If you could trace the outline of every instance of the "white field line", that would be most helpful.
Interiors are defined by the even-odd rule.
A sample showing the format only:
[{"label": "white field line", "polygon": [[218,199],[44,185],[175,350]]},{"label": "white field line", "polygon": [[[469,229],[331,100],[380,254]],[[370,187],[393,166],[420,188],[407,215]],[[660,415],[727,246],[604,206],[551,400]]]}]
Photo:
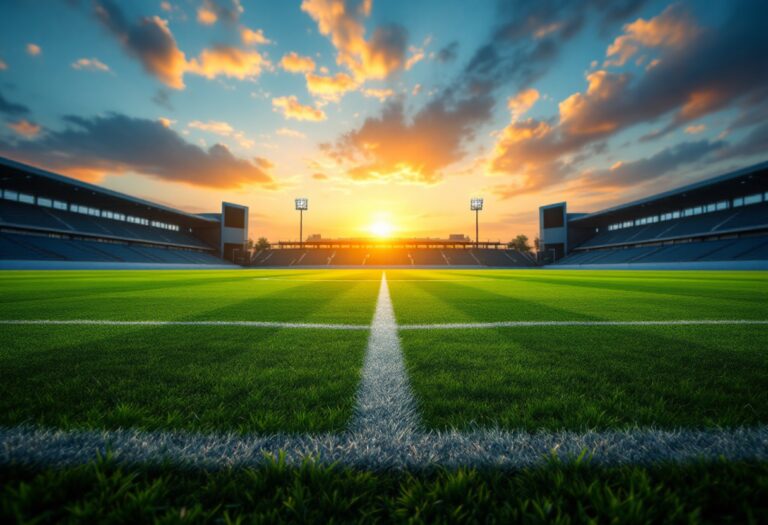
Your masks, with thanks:
[{"label": "white field line", "polygon": [[[173,321],[139,320],[126,321],[118,320],[66,319],[62,320],[52,319],[25,319],[21,320],[0,320],[0,325],[84,325],[107,326],[204,326],[208,327],[231,326],[262,328],[308,329],[331,330],[368,330],[371,326],[362,324],[311,323],[297,322],[241,321]],[[579,326],[662,326],[751,325],[768,325],[768,320],[729,320],[706,319],[702,320],[657,320],[635,321],[515,321],[459,323],[413,324],[397,325],[397,330],[453,330],[484,329],[510,327],[535,327],[552,326],[556,327]]]},{"label": "white field line", "polygon": [[[259,278],[254,278],[254,280],[263,281],[274,281],[297,282],[320,282],[324,283],[345,282],[380,282],[380,279],[309,279],[287,278],[278,278],[263,277]],[[485,279],[471,278],[469,279],[391,279],[390,282],[474,282],[498,282],[494,279]]]},{"label": "white field line", "polygon": [[768,325],[768,320],[728,320],[706,319],[704,320],[657,320],[635,321],[512,321],[490,322],[460,323],[414,324],[398,325],[399,330],[428,330],[481,329],[505,327],[540,327],[553,326],[557,327],[578,326],[685,326],[690,325],[695,326],[718,325]]},{"label": "white field line", "polygon": [[47,320],[0,320],[0,325],[85,325],[108,326],[199,326],[212,327],[230,326],[264,328],[284,328],[307,329],[336,330],[368,330],[370,325],[358,324],[337,324],[315,323],[289,322],[235,321],[165,321],[143,320],[128,321],[114,320],[94,320],[84,319],[62,320],[51,319]]},{"label": "white field line", "polygon": [[0,464],[58,467],[87,463],[111,451],[114,460],[122,464],[171,464],[217,469],[235,466],[259,466],[282,452],[289,464],[296,465],[308,458],[323,464],[337,463],[347,466],[369,469],[415,469],[442,466],[450,468],[460,466],[518,468],[542,465],[554,457],[566,462],[572,461],[584,452],[598,465],[647,465],[657,463],[729,460],[768,461],[768,427],[697,430],[634,429],[630,430],[578,433],[570,432],[542,432],[532,433],[496,430],[459,432],[406,433],[392,440],[373,440],[365,433],[242,436],[231,434],[202,434],[178,432],[144,432],[133,430],[101,431],[67,431],[18,426],[0,428]]},{"label": "white field line", "polygon": [[401,438],[406,434],[411,434],[416,430],[418,422],[416,405],[412,395],[402,355],[395,317],[387,283],[386,274],[382,273],[381,283],[375,313],[372,321],[361,381],[357,395],[353,419],[350,427],[351,431],[368,440],[368,447],[378,442],[387,442]]}]

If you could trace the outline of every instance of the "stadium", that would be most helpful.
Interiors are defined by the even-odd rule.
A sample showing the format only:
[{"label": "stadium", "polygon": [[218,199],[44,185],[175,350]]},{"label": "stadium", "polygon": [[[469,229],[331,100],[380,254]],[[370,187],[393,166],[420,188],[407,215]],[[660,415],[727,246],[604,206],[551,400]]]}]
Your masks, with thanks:
[{"label": "stadium", "polygon": [[23,2],[0,7],[0,127],[0,523],[767,523],[768,515],[768,144],[764,6],[750,0],[721,5],[645,0],[610,2],[477,2],[468,18],[463,2],[322,0],[253,4],[236,0],[56,2],[46,14]]}]

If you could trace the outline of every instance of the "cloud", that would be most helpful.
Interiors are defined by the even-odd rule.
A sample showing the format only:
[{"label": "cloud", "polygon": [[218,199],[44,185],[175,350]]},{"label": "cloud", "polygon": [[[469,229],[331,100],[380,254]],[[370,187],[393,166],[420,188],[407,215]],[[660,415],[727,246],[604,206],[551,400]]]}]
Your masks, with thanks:
[{"label": "cloud", "polygon": [[605,191],[611,189],[621,189],[641,184],[645,184],[664,177],[682,167],[704,159],[716,152],[725,148],[726,143],[719,141],[712,142],[704,140],[695,142],[684,142],[668,147],[649,157],[626,163],[616,163],[611,169],[588,172],[577,180],[578,186],[582,190],[595,187]]},{"label": "cloud", "polygon": [[8,66],[6,62],[1,59],[0,60],[0,71],[3,71],[8,69]]},{"label": "cloud", "polygon": [[315,61],[310,57],[299,56],[296,52],[290,52],[282,57],[280,64],[284,70],[293,73],[308,73],[314,71],[316,66]]},{"label": "cloud", "polygon": [[380,89],[376,88],[367,88],[363,90],[363,96],[370,98],[376,98],[380,100],[378,101],[383,101],[393,96],[395,92],[391,89],[387,88]]},{"label": "cloud", "polygon": [[463,158],[462,140],[469,135],[474,124],[487,118],[491,108],[487,102],[472,101],[450,109],[444,106],[442,100],[437,100],[415,115],[411,122],[406,118],[402,101],[393,101],[386,105],[380,118],[367,118],[361,127],[342,136],[336,143],[322,145],[323,149],[340,164],[345,166],[348,177],[358,181],[379,181],[421,183],[434,183],[442,179],[442,169]]},{"label": "cloud", "polygon": [[135,24],[130,23],[117,5],[110,0],[97,0],[95,4],[96,16],[112,33],[120,42],[129,54],[139,59],[145,70],[155,76],[168,86],[175,89],[184,89],[183,76],[187,67],[184,53],[180,51],[166,21],[156,16],[142,18]]},{"label": "cloud", "polygon": [[297,130],[292,129],[283,127],[276,130],[276,134],[281,136],[297,138],[305,138],[306,136],[305,134]]},{"label": "cloud", "polygon": [[[220,76],[242,79],[256,77],[270,63],[259,53],[252,50],[242,50],[234,47],[222,45],[203,50],[198,57],[188,61],[184,53],[179,49],[166,21],[156,16],[142,18],[136,23],[130,23],[117,5],[110,0],[95,0],[97,18],[114,34],[129,54],[139,59],[146,71],[155,76],[170,88],[177,89],[184,89],[184,74],[189,73],[200,75],[210,79]],[[239,6],[239,2],[233,3]]]},{"label": "cloud", "polygon": [[198,22],[204,25],[212,25],[220,20],[232,24],[236,23],[244,10],[239,0],[204,0],[197,11],[197,18]]},{"label": "cloud", "polygon": [[619,66],[623,65],[642,48],[681,48],[687,45],[698,36],[700,30],[688,13],[681,4],[673,4],[667,8],[658,16],[650,20],[639,19],[634,22],[624,26],[624,34],[616,38],[606,51],[606,56],[615,58],[606,61],[606,65],[612,65]]},{"label": "cloud", "polygon": [[158,89],[154,96],[150,99],[157,105],[166,109],[170,111],[174,111],[173,105],[171,103],[170,96],[169,92],[163,89]]},{"label": "cloud", "polygon": [[30,43],[26,45],[26,50],[29,55],[34,57],[38,56],[42,53],[42,49],[39,45],[32,43]]},{"label": "cloud", "polygon": [[307,73],[305,77],[308,91],[314,96],[334,101],[339,100],[344,94],[357,88],[359,84],[354,78],[345,73],[338,73],[333,76],[327,76],[317,75],[313,73]]},{"label": "cloud", "polygon": [[[605,70],[592,71],[587,76],[587,90],[569,96],[559,104],[558,116],[545,120],[512,121],[498,136],[490,164],[491,170],[516,176],[518,188],[527,191],[558,183],[575,173],[575,164],[586,155],[589,149],[629,127],[667,117],[670,122],[661,129],[646,136],[643,140],[652,140],[690,121],[737,103],[749,108],[762,103],[768,83],[768,60],[762,50],[768,47],[768,36],[759,20],[760,2],[743,1],[739,4],[721,26],[715,29],[690,29],[692,23],[684,11],[667,9],[657,17],[644,22],[644,27],[677,26],[670,18],[671,14],[683,18],[685,30],[677,31],[685,36],[671,38],[670,46],[659,44],[660,63],[652,69],[616,72]],[[660,41],[649,37],[655,46]],[[636,27],[637,21],[624,29]],[[657,18],[665,18],[662,25]]]},{"label": "cloud", "polygon": [[7,124],[9,128],[19,135],[26,138],[32,138],[38,135],[41,130],[41,126],[37,124],[31,122],[25,119],[18,120],[19,121]]},{"label": "cloud", "polygon": [[694,134],[703,133],[706,129],[706,125],[704,124],[699,124],[697,125],[691,125],[686,127],[685,129],[685,133],[693,135]]},{"label": "cloud", "polygon": [[243,50],[237,48],[225,46],[218,46],[210,49],[204,49],[198,58],[193,59],[189,62],[186,70],[210,79],[220,76],[242,79],[255,77],[259,75],[264,67],[269,67],[269,62],[259,53],[255,51]]},{"label": "cloud", "polygon": [[241,26],[240,31],[242,42],[246,45],[259,45],[268,44],[272,42],[266,37],[261,29],[253,30],[245,26]]},{"label": "cloud", "polygon": [[30,112],[29,108],[25,105],[14,103],[8,100],[0,93],[0,113],[10,116],[16,116],[25,115]]},{"label": "cloud", "polygon": [[213,133],[222,136],[230,136],[234,132],[234,128],[226,122],[220,121],[214,121],[202,122],[196,120],[189,123],[188,126],[192,128]]},{"label": "cloud", "polygon": [[70,116],[65,118],[68,127],[60,131],[49,131],[38,140],[9,144],[0,143],[0,152],[23,161],[42,165],[50,169],[92,178],[109,174],[136,173],[171,182],[178,182],[204,187],[233,188],[257,185],[267,188],[274,188],[276,183],[265,163],[259,160],[251,161],[235,157],[225,145],[216,144],[205,150],[184,140],[177,132],[157,121],[111,113],[104,116],[85,118]]},{"label": "cloud", "polygon": [[312,178],[315,180],[328,180],[329,178],[327,175],[323,173],[318,172],[312,174]]},{"label": "cloud", "polygon": [[437,60],[442,63],[446,63],[455,61],[458,55],[458,51],[459,43],[456,41],[452,41],[437,52],[436,57]]},{"label": "cloud", "polygon": [[96,58],[81,58],[71,64],[71,67],[77,70],[84,70],[102,72],[110,72],[110,68],[105,64]]},{"label": "cloud", "polygon": [[369,17],[372,7],[372,0],[302,0],[301,9],[317,22],[319,33],[329,37],[337,52],[337,63],[352,72],[358,82],[362,82],[368,79],[378,79],[385,78],[395,71],[403,67],[407,38],[407,31],[400,25],[385,25],[377,27],[368,41],[365,36],[364,20]]},{"label": "cloud", "polygon": [[314,107],[301,104],[294,95],[293,96],[272,98],[273,107],[281,111],[285,118],[297,120],[316,121],[321,121],[326,119],[326,114],[320,109]]},{"label": "cloud", "polygon": [[227,122],[221,121],[212,121],[204,122],[195,120],[189,123],[188,127],[221,136],[230,137],[234,139],[240,146],[246,149],[252,148],[255,144],[255,142],[247,137],[244,132],[237,130]]},{"label": "cloud", "polygon": [[539,92],[536,89],[528,88],[521,91],[516,95],[508,99],[507,106],[512,115],[512,120],[516,121],[532,107],[538,100],[540,96]]}]

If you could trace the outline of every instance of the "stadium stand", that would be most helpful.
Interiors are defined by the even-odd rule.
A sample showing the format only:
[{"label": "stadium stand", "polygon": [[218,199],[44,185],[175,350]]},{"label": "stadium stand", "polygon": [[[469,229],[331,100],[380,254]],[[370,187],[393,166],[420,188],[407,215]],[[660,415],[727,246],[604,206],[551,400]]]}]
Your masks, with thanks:
[{"label": "stadium stand", "polygon": [[398,247],[399,244],[409,245],[413,242],[405,240],[397,243],[393,246],[379,247],[372,246],[367,248],[343,246],[334,248],[284,248],[260,251],[254,257],[251,265],[259,267],[353,266],[412,266],[497,267],[530,267],[535,265],[535,260],[512,250],[489,248],[466,248],[452,247],[436,248]]},{"label": "stadium stand", "polygon": [[0,262],[45,261],[64,264],[83,263],[86,268],[88,263],[132,265],[176,265],[191,266],[230,265],[239,254],[244,254],[247,235],[247,208],[222,202],[222,213],[195,215],[42,170],[0,157]]},{"label": "stadium stand", "polygon": [[568,213],[565,202],[540,207],[540,235],[544,260],[556,267],[651,267],[655,265],[723,268],[768,267],[768,162],[747,168],[595,213]]}]

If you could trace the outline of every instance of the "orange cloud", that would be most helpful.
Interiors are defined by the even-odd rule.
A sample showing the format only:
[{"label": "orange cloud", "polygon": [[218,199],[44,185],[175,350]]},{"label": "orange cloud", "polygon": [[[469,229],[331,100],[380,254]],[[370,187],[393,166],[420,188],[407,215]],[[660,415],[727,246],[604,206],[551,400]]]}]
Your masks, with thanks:
[{"label": "orange cloud", "polygon": [[356,89],[359,84],[349,75],[345,73],[338,73],[333,76],[322,76],[311,73],[305,75],[308,90],[312,95],[336,101],[347,92]]},{"label": "orange cloud", "polygon": [[220,121],[210,121],[206,122],[196,121],[189,122],[189,127],[205,131],[224,136],[228,136],[233,133],[234,129],[231,125],[226,122]]},{"label": "orange cloud", "polygon": [[337,52],[337,63],[349,69],[361,83],[367,78],[379,79],[387,77],[394,71],[403,67],[406,42],[404,29],[400,26],[392,26],[380,27],[375,30],[370,40],[366,40],[363,20],[369,16],[372,8],[372,0],[363,0],[353,10],[345,0],[304,0],[300,8],[307,13],[317,22],[320,33],[329,37]]},{"label": "orange cloud", "polygon": [[613,100],[619,97],[625,89],[629,81],[628,75],[610,73],[603,70],[598,70],[587,75],[588,87],[586,93],[575,93],[564,100],[559,104],[560,120],[561,124],[566,127],[569,133],[576,135],[597,135],[609,133],[618,128],[619,124],[618,120],[608,115],[598,115],[594,108],[604,102]]},{"label": "orange cloud", "polygon": [[292,129],[284,127],[276,130],[276,134],[282,136],[297,138],[305,138],[306,136],[305,134],[297,130]]},{"label": "orange cloud", "polygon": [[218,19],[216,13],[205,4],[199,8],[197,12],[197,18],[198,22],[204,25],[212,25],[216,23]]},{"label": "orange cloud", "polygon": [[242,41],[246,45],[269,44],[270,40],[266,38],[261,29],[253,30],[247,27],[243,26],[240,29],[240,33]]},{"label": "orange cloud", "polygon": [[523,90],[513,97],[510,97],[507,102],[507,106],[511,113],[513,121],[518,119],[530,109],[538,100],[540,96],[538,90],[531,88]]},{"label": "orange cloud", "polygon": [[314,71],[316,65],[314,61],[311,57],[306,57],[298,55],[296,52],[290,52],[282,57],[280,64],[283,69],[289,72],[296,73],[308,73]]},{"label": "orange cloud", "polygon": [[684,131],[688,134],[698,134],[703,132],[707,129],[705,124],[697,124],[699,125],[695,125],[687,126]]},{"label": "orange cloud", "polygon": [[327,118],[325,113],[320,109],[314,107],[301,104],[294,95],[286,97],[273,98],[272,103],[274,108],[280,110],[285,118],[297,120],[316,121],[321,121]]},{"label": "orange cloud", "polygon": [[616,38],[606,51],[606,56],[615,58],[606,61],[606,65],[620,66],[626,64],[627,60],[637,53],[640,47],[651,48],[663,47],[668,48],[682,48],[698,36],[700,29],[690,18],[681,5],[675,4],[670,6],[659,15],[649,20],[639,19],[634,22],[624,26],[624,34]]},{"label": "orange cloud", "polygon": [[30,44],[27,44],[26,49],[27,53],[31,56],[37,56],[41,54],[42,50],[40,46],[36,44],[32,43],[28,43]]},{"label": "orange cloud", "polygon": [[7,63],[0,59],[0,71],[7,70],[8,68]]},{"label": "orange cloud", "polygon": [[221,46],[210,49],[204,49],[198,58],[192,60],[188,63],[186,71],[203,76],[209,79],[219,76],[223,76],[241,79],[258,76],[264,67],[268,67],[269,63],[261,54],[255,51],[248,51],[226,46]]},{"label": "orange cloud", "polygon": [[41,130],[41,126],[34,123],[30,122],[25,119],[23,119],[13,123],[9,123],[8,127],[16,133],[26,138],[32,138],[38,135]]},{"label": "orange cloud", "polygon": [[370,98],[376,98],[383,101],[390,97],[394,95],[394,91],[388,88],[380,89],[372,88],[368,88],[363,90],[363,96]]}]

